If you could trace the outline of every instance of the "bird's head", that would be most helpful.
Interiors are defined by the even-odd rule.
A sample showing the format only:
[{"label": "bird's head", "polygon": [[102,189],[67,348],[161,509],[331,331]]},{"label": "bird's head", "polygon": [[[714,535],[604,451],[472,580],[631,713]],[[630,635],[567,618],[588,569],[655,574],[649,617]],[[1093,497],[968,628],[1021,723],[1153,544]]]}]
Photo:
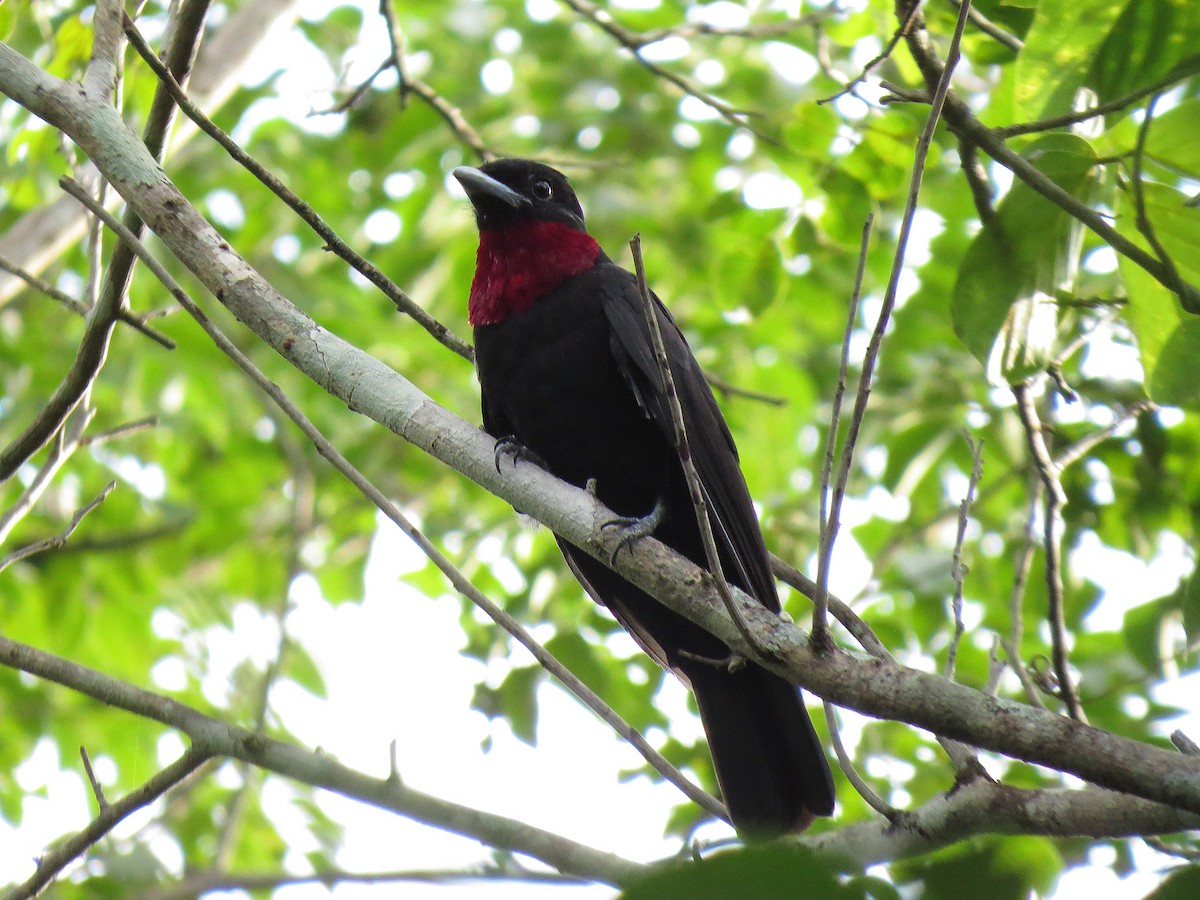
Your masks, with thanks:
[{"label": "bird's head", "polygon": [[560,172],[544,164],[525,159],[505,158],[487,163],[480,168],[461,166],[454,169],[453,174],[463,187],[474,208],[479,231],[500,230],[532,221],[558,222],[578,231],[586,231],[582,208],[566,177]]},{"label": "bird's head", "polygon": [[476,270],[469,301],[469,322],[475,326],[497,324],[511,315],[524,311],[567,279],[590,269],[601,255],[599,244],[587,233],[582,208],[565,176],[549,166],[529,160],[508,158],[492,161],[479,168],[461,166],[452,171],[473,205],[480,236]]}]

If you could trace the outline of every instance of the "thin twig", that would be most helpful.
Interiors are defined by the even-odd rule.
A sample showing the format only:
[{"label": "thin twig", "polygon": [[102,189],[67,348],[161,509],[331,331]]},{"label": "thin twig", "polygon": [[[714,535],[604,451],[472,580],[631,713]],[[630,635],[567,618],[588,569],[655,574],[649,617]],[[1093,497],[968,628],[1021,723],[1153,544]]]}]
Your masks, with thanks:
[{"label": "thin twig", "polygon": [[[867,653],[874,657],[894,662],[894,657],[865,621],[846,603],[830,592],[826,591],[825,596],[829,611],[847,630]],[[773,572],[777,578],[795,589],[814,602],[819,592],[818,583],[805,575],[798,569],[773,554],[769,554]]]},{"label": "thin twig", "polygon": [[[972,8],[969,13],[971,22],[981,31],[1014,52],[1018,52],[1025,46],[1022,40],[990,20],[976,9]],[[960,8],[963,0],[949,0],[956,8]]]},{"label": "thin twig", "polygon": [[469,361],[473,361],[474,355],[472,347],[430,315],[371,263],[349,247],[317,213],[218,127],[191,102],[143,39],[133,23],[127,19],[126,32],[131,43],[171,93],[179,108],[205,133],[223,147],[230,156],[249,171],[288,206],[325,241],[328,248],[361,274],[382,292],[403,312],[415,320],[442,344]]},{"label": "thin twig", "polygon": [[1017,676],[1025,691],[1028,702],[1040,708],[1045,708],[1038,686],[1030,676],[1021,655],[1021,649],[1024,633],[1024,600],[1028,577],[1032,567],[1033,553],[1036,542],[1036,522],[1038,509],[1042,506],[1043,482],[1034,476],[1029,491],[1029,507],[1022,533],[1022,541],[1014,566],[1014,581],[1009,600],[1010,634],[1003,644],[1010,667]]},{"label": "thin twig", "polygon": [[1143,118],[1140,124],[1132,158],[1132,184],[1136,214],[1136,227],[1151,246],[1158,258],[1171,274],[1172,278],[1177,281],[1181,278],[1173,261],[1158,237],[1155,229],[1146,212],[1143,178],[1143,167],[1145,148],[1156,105],[1161,95],[1155,92],[1150,98],[1145,108]]},{"label": "thin twig", "polygon": [[694,98],[712,109],[730,124],[747,129],[766,142],[777,144],[776,140],[756,129],[748,121],[746,112],[734,108],[704,91],[687,78],[646,59],[641,52],[645,45],[640,35],[622,26],[604,9],[589,0],[561,0],[564,4],[611,36],[631,53],[636,61],[654,75],[672,84],[686,95]]},{"label": "thin twig", "polygon": [[856,323],[874,214],[868,214],[862,230],[855,280],[850,298],[840,356],[837,384],[831,406],[830,423],[825,442],[819,484],[819,515],[820,531],[819,538],[817,592],[813,600],[814,606],[812,630],[814,637],[825,634],[828,599],[828,582],[833,546],[840,524],[841,496],[830,497],[830,482],[840,426],[840,420],[848,376],[850,347]]},{"label": "thin twig", "polygon": [[1052,130],[1065,127],[1097,117],[1120,111],[1150,96],[1162,93],[1193,74],[1190,70],[1173,68],[1166,76],[1125,96],[1082,110],[1027,123],[999,127],[992,129],[994,134],[1003,139],[1015,136]]},{"label": "thin twig", "polygon": [[786,405],[787,401],[784,397],[748,389],[739,386],[705,372],[705,378],[709,385],[726,396],[736,396],[778,407]]},{"label": "thin twig", "polygon": [[662,335],[656,308],[647,285],[641,250],[640,235],[635,235],[629,242],[648,330],[654,347],[655,357],[671,414],[675,439],[674,444],[688,487],[705,553],[708,567],[727,612],[748,646],[761,654],[762,648],[750,631],[734,600],[726,580],[713,533],[704,491],[692,457],[686,425]]},{"label": "thin twig", "polygon": [[7,894],[4,900],[25,900],[36,896],[69,864],[108,833],[122,820],[132,813],[156,800],[197,769],[210,758],[210,754],[194,747],[189,749],[177,760],[159,772],[140,787],[112,803],[102,807],[98,815],[82,830],[68,839],[57,844],[40,858],[35,874]]},{"label": "thin twig", "polygon": [[495,158],[496,154],[489,150],[478,133],[467,121],[461,110],[449,102],[427,83],[411,77],[406,68],[403,36],[394,7],[393,0],[380,0],[380,10],[386,22],[391,50],[391,62],[398,74],[398,91],[401,108],[405,110],[409,94],[415,94],[440,115],[460,141],[472,149],[482,162],[487,162]]},{"label": "thin twig", "polygon": [[[31,287],[62,304],[78,315],[86,318],[89,311],[88,305],[58,289],[51,283],[23,269],[0,255],[0,268],[20,279]],[[123,322],[156,342],[168,350],[174,350],[176,346],[175,342],[160,332],[146,325],[142,317],[136,316],[127,309],[122,308],[117,317]]]},{"label": "thin twig", "polygon": [[106,487],[92,500],[74,514],[66,527],[59,533],[21,548],[0,559],[0,572],[4,571],[7,567],[16,562],[50,550],[56,549],[64,545],[85,517],[103,502],[116,485],[116,481],[110,481]]},{"label": "thin twig", "polygon": [[1128,422],[1146,412],[1154,411],[1159,407],[1150,399],[1143,399],[1134,403],[1109,425],[1083,437],[1058,454],[1054,459],[1055,465],[1060,472],[1079,460],[1102,442],[1112,437]]},{"label": "thin twig", "polygon": [[1012,388],[1034,467],[1044,488],[1043,541],[1045,557],[1045,575],[1048,592],[1048,619],[1051,635],[1053,664],[1058,685],[1058,693],[1071,717],[1083,723],[1087,721],[1070,674],[1068,658],[1061,551],[1062,509],[1066,502],[1057,467],[1047,446],[1029,382],[1022,382]]},{"label": "thin twig", "polygon": [[904,38],[920,10],[921,4],[913,0],[911,7],[903,21],[895,31],[885,47],[873,58],[864,65],[857,77],[851,81],[835,94],[817,100],[817,105],[823,105],[831,103],[843,96],[852,93],[857,86],[865,81],[868,76],[878,64],[889,58],[897,45]]},{"label": "thin twig", "polygon": [[727,820],[727,813],[721,803],[691,782],[635,729],[627,723],[594,692],[531,636],[514,618],[479,591],[389,499],[345,458],[303,412],[218,329],[164,268],[131,233],[68,180],[64,187],[86,205],[124,240],[131,240],[138,256],[221,350],[295,423],[320,453],[369,500],[407,535],[445,575],[453,586],[534,655],[540,664],[613,730],[632,745],[653,768],[711,815]]},{"label": "thin twig", "polygon": [[945,670],[946,678],[953,680],[955,676],[956,660],[958,647],[965,632],[965,625],[963,619],[963,601],[964,583],[968,568],[962,562],[962,551],[965,540],[971,506],[982,475],[982,443],[976,443],[968,434],[964,434],[972,456],[972,469],[968,480],[967,493],[959,505],[958,526],[952,556],[951,571],[954,587],[951,605],[954,622],[954,632],[949,644]]},{"label": "thin twig", "polygon": [[104,812],[110,805],[105,797],[103,789],[94,771],[89,754],[84,746],[80,746],[80,753],[83,766],[94,796],[97,802],[99,812]]},{"label": "thin twig", "polygon": [[401,30],[392,0],[380,0],[379,7],[380,14],[384,18],[391,50],[391,64],[397,70],[400,110],[407,110],[409,75],[407,70],[404,35]]},{"label": "thin twig", "polygon": [[872,789],[858,772],[844,745],[840,735],[840,726],[835,705],[828,701],[823,701],[823,708],[833,750],[843,773],[854,789],[867,803],[871,808],[893,822],[901,815],[901,811],[891,805]]},{"label": "thin twig", "polygon": [[972,198],[981,222],[986,225],[994,221],[995,217],[992,189],[985,169],[979,159],[977,145],[966,139],[960,139],[958,148],[962,172],[971,190]]}]

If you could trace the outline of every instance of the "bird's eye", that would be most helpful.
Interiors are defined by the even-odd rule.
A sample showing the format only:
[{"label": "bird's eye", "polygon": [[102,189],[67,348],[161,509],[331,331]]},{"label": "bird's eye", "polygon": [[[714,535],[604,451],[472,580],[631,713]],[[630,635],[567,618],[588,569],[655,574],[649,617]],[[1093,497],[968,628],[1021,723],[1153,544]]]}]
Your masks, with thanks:
[{"label": "bird's eye", "polygon": [[531,193],[534,199],[540,201],[547,201],[551,199],[553,193],[550,183],[544,180],[538,180],[533,183],[531,189]]}]

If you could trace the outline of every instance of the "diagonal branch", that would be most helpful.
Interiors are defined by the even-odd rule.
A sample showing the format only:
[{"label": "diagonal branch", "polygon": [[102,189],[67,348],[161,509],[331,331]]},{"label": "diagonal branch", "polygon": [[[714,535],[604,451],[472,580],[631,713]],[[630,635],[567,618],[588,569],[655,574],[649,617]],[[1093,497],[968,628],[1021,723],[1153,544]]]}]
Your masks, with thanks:
[{"label": "diagonal branch", "polygon": [[5,900],[23,900],[37,896],[64,868],[107,834],[121,821],[135,811],[150,804],[165,794],[198,769],[210,758],[210,754],[193,746],[178,759],[159,772],[140,787],[116,801],[103,804],[98,814],[83,830],[56,845],[39,859],[36,871],[29,879],[5,895]]}]

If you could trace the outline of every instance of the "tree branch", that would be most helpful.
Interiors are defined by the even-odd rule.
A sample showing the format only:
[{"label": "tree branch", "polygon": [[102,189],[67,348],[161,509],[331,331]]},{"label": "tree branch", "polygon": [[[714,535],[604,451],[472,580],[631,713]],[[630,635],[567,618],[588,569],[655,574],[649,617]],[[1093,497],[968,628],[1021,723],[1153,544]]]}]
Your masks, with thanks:
[{"label": "tree branch", "polygon": [[222,756],[242,760],[272,772],[388,810],[441,829],[480,840],[491,847],[528,854],[566,873],[613,885],[625,884],[644,872],[644,866],[586,846],[547,831],[501,816],[436,798],[413,789],[393,779],[372,777],[344,766],[322,751],[312,751],[220,721],[163,695],[156,694],[0,635],[0,663],[78,691],[101,702],[184,732],[193,743],[188,759]]},{"label": "tree branch", "polygon": [[[36,896],[68,865],[106,835],[122,820],[135,811],[153,802],[177,785],[210,758],[210,754],[194,746],[141,786],[118,800],[102,806],[98,815],[81,831],[57,845],[40,858],[35,874],[4,896],[6,900],[25,900]],[[8,641],[0,636],[0,656]]]}]

